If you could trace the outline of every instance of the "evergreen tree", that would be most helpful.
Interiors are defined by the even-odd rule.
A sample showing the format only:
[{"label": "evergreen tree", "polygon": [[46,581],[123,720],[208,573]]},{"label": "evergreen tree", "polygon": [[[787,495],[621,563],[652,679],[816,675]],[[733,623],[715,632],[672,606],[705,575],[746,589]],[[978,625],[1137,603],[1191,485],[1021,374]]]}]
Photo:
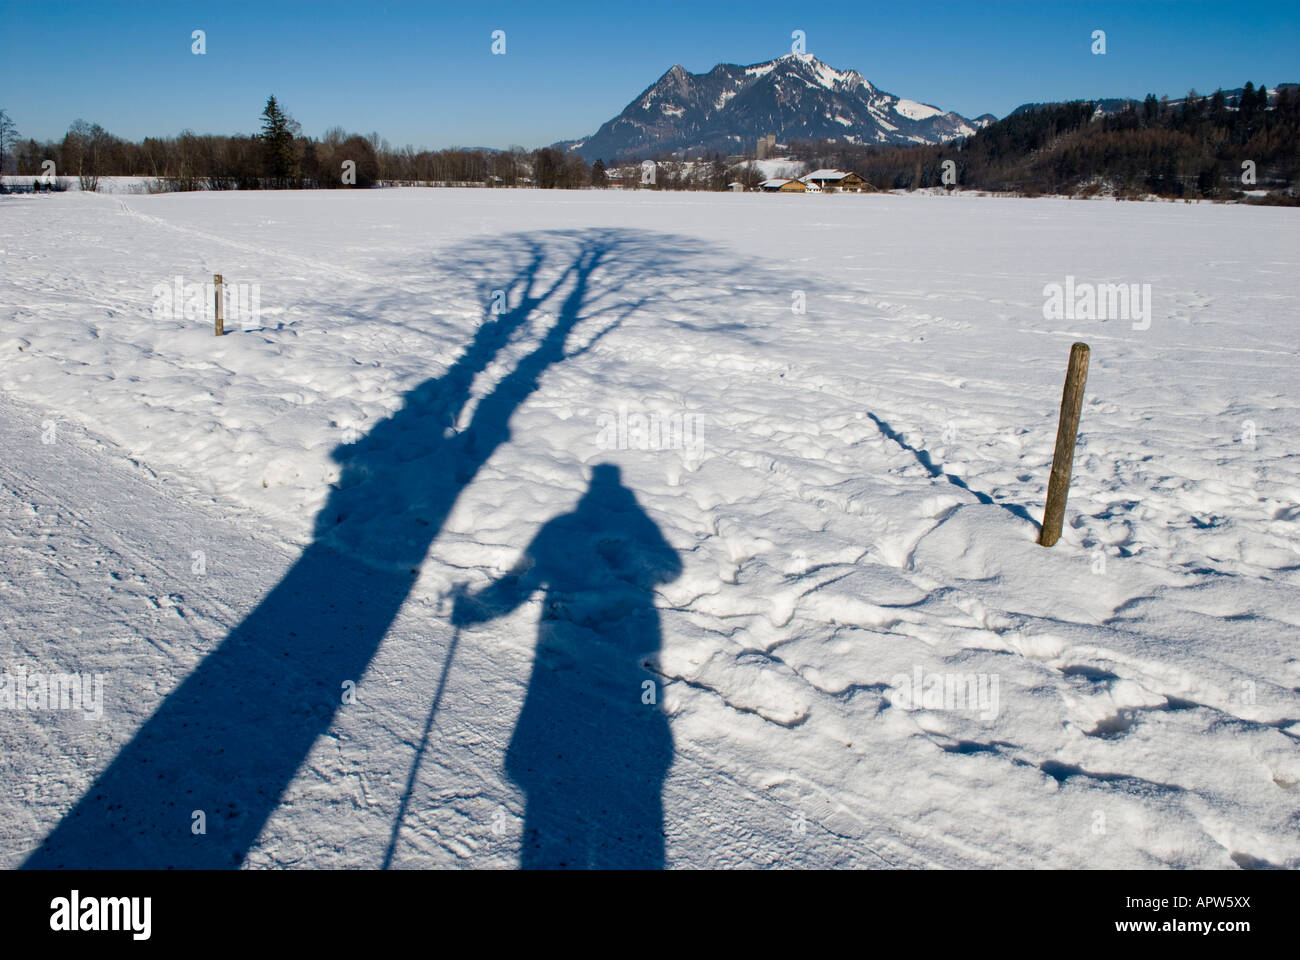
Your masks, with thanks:
[{"label": "evergreen tree", "polygon": [[605,166],[602,159],[598,158],[592,166],[591,177],[591,184],[595,187],[606,187],[608,180]]},{"label": "evergreen tree", "polygon": [[1257,102],[1253,82],[1247,81],[1240,99],[1239,106],[1239,111],[1243,120],[1249,122],[1255,115]]},{"label": "evergreen tree", "polygon": [[1288,123],[1291,118],[1292,108],[1292,100],[1290,92],[1287,88],[1278,88],[1275,106],[1275,112],[1278,124]]},{"label": "evergreen tree", "polygon": [[262,139],[264,154],[264,171],[276,187],[287,186],[293,177],[295,163],[294,148],[293,121],[280,107],[273,94],[268,100],[262,115],[263,121]]},{"label": "evergreen tree", "polygon": [[1226,107],[1226,99],[1221,88],[1212,95],[1210,108],[1211,116],[1211,121],[1217,126],[1227,125],[1231,120]]}]

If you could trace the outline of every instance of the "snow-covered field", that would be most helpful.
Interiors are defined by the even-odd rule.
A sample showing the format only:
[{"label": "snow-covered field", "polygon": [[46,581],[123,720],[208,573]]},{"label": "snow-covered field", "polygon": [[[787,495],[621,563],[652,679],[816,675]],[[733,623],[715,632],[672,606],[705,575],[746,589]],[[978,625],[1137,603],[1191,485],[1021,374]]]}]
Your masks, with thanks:
[{"label": "snow-covered field", "polygon": [[[1162,867],[1300,866],[1300,478],[1296,304],[1300,223],[1289,209],[989,198],[390,190],[108,197],[76,194],[0,197],[0,669],[102,677],[102,715],[30,702],[0,710],[0,865],[363,866],[517,865]],[[1067,356],[1075,339],[1093,350],[1064,537],[1049,551],[1036,544]],[[1150,284],[1150,320],[1044,319],[1045,285]],[[166,291],[213,276],[259,297],[261,317],[214,338],[206,290],[201,317],[168,307]]]}]

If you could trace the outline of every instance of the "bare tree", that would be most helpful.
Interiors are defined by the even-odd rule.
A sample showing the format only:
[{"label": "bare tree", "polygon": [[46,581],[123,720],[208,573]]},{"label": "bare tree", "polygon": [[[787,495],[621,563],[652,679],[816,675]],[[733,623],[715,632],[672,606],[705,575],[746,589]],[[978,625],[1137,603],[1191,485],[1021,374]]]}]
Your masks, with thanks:
[{"label": "bare tree", "polygon": [[16,127],[12,120],[3,109],[0,109],[0,175],[4,172],[7,149],[16,141],[18,134]]},{"label": "bare tree", "polygon": [[111,137],[103,128],[79,118],[70,127],[64,139],[62,151],[63,166],[65,170],[76,170],[80,187],[83,191],[97,191],[101,173],[101,162],[110,145]]}]

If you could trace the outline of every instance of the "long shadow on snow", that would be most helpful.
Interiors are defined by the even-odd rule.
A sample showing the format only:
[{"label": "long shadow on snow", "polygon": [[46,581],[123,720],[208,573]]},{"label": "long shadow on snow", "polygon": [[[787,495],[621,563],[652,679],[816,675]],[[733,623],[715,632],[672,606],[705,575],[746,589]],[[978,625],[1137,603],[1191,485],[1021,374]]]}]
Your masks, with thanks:
[{"label": "long shadow on snow", "polygon": [[[510,416],[535,392],[546,369],[585,350],[644,302],[618,296],[624,285],[649,274],[691,275],[682,265],[701,250],[689,239],[629,230],[610,229],[531,234],[487,242],[468,265],[523,259],[507,291],[513,310],[485,316],[464,353],[441,375],[410,390],[401,409],[377,424],[360,442],[341,446],[333,454],[343,465],[340,479],[316,519],[313,541],[273,590],[163,702],[25,863],[25,868],[230,868],[240,865],[316,741],[332,724],[345,680],[359,681],[408,595],[415,574],[461,492],[510,434]],[[554,296],[560,303],[548,330],[475,409],[465,430],[453,429],[470,400],[473,381],[516,339],[528,333],[529,320]],[[600,317],[604,328],[577,351],[567,347],[575,326]],[[672,745],[662,732],[649,734],[657,765]],[[542,551],[548,570],[562,545],[551,535]],[[202,810],[206,817],[206,834],[192,834],[192,813]],[[606,503],[597,486],[583,519]],[[643,597],[633,607],[644,620],[648,608]],[[643,624],[647,651],[653,629]]]}]

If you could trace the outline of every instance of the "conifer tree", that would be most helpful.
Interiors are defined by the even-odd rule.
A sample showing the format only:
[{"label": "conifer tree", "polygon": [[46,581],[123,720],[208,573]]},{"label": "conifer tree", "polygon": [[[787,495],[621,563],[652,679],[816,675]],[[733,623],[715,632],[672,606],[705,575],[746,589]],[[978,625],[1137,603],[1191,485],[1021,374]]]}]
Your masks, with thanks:
[{"label": "conifer tree", "polygon": [[262,115],[263,123],[261,138],[263,142],[265,174],[272,180],[275,186],[287,186],[293,177],[295,162],[293,146],[293,121],[280,107],[273,94],[268,100]]}]

